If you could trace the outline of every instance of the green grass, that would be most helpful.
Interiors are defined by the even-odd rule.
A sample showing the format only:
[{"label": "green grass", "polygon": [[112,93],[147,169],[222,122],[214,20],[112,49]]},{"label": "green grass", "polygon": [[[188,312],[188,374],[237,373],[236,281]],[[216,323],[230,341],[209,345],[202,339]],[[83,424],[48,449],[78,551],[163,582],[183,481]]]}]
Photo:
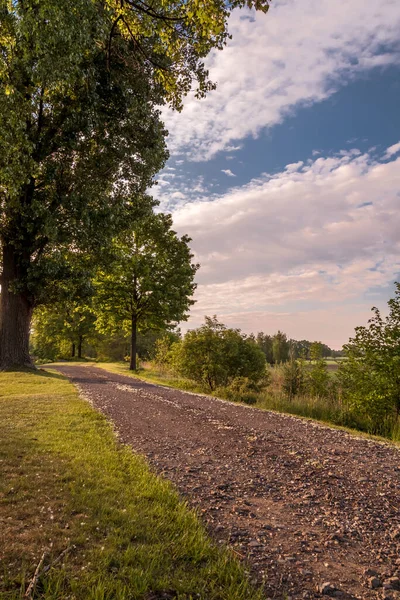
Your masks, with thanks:
[{"label": "green grass", "polygon": [[368,431],[369,427],[369,423],[360,416],[346,412],[325,399],[307,396],[298,396],[290,400],[282,394],[272,394],[267,391],[259,396],[256,407],[263,409],[315,420],[333,427],[345,430],[351,434],[381,441],[390,441],[396,443],[400,442],[400,431],[395,428],[391,428],[391,424],[388,421],[387,428],[387,436],[374,435]]},{"label": "green grass", "polygon": [[[41,371],[36,373],[18,372],[0,374],[0,456],[2,477],[0,483],[0,600],[13,600],[22,597],[43,553],[47,551],[44,566],[50,568],[42,572],[37,584],[34,597],[49,600],[145,600],[168,597],[184,600],[261,600],[263,594],[251,586],[242,567],[229,551],[216,546],[210,539],[194,513],[181,501],[171,485],[152,474],[143,458],[117,442],[110,424],[86,402],[79,398],[73,386],[59,374]],[[59,562],[53,562],[66,550]]]}]

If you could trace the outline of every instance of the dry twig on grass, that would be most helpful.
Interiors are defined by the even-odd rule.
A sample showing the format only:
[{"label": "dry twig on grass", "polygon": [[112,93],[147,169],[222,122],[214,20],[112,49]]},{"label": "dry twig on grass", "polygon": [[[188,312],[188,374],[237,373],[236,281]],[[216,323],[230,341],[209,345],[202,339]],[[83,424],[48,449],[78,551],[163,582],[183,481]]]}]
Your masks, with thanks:
[{"label": "dry twig on grass", "polygon": [[40,570],[43,564],[45,558],[48,552],[49,551],[45,550],[42,555],[40,560],[37,566],[33,577],[32,578],[26,591],[24,597],[25,598],[31,599],[34,588],[40,575]]},{"label": "dry twig on grass", "polygon": [[66,548],[48,565],[43,569],[39,576],[47,572],[56,564],[61,561],[62,558],[70,551],[76,547],[77,546],[73,545]]},{"label": "dry twig on grass", "polygon": [[42,569],[42,566],[46,557],[48,553],[48,549],[44,551],[39,562],[37,566],[34,574],[25,593],[24,597],[31,600],[33,592],[38,580],[43,574],[48,572],[54,565],[61,561],[64,556],[72,549],[76,546],[72,545],[63,550],[57,557]]}]

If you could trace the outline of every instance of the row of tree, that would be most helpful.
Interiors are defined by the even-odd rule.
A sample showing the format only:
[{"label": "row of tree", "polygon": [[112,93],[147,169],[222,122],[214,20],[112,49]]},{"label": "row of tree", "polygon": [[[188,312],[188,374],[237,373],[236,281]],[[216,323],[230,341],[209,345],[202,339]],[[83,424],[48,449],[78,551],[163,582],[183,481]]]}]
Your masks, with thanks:
[{"label": "row of tree", "polygon": [[299,340],[289,339],[285,333],[279,331],[275,334],[271,335],[260,332],[255,335],[251,336],[264,353],[268,364],[277,364],[286,362],[291,358],[303,358],[307,360],[313,360],[316,352],[320,356],[325,358],[342,356],[344,352],[333,350],[321,342],[313,342],[306,340]]},{"label": "row of tree", "polygon": [[[186,319],[186,309],[194,302],[190,299],[194,288],[193,277],[198,266],[191,264],[188,245],[189,239],[183,236],[179,244],[172,234],[175,248],[180,250],[179,255],[166,247],[167,238],[163,235],[155,238],[147,222],[146,243],[140,246],[140,237],[132,238],[139,228],[138,222],[128,247],[118,244],[113,260],[97,274],[85,302],[76,303],[67,301],[62,304],[40,309],[35,313],[33,348],[35,356],[42,359],[74,357],[83,358],[85,354],[93,358],[121,360],[130,354],[130,367],[136,369],[135,355],[143,359],[153,359],[159,350],[159,339],[163,338],[168,350],[171,343],[180,339],[180,332],[173,328],[176,321]],[[214,318],[206,317],[207,330],[222,328],[225,332],[235,331],[246,340],[253,342],[264,355],[266,362],[272,365],[285,363],[293,359],[302,359],[312,361],[339,354],[320,342],[290,340],[280,331],[273,335],[261,333],[244,336],[237,330],[228,329]],[[184,340],[186,345],[195,333],[189,331]],[[220,356],[215,354],[214,361],[219,362]]]},{"label": "row of tree", "polygon": [[94,345],[109,336],[113,339],[129,334],[130,369],[136,369],[137,343],[138,328],[147,331],[168,329],[178,322],[186,319],[188,309],[193,302],[192,297],[195,287],[194,278],[198,265],[193,264],[189,246],[190,239],[186,236],[180,238],[172,229],[172,220],[170,215],[152,213],[136,219],[130,231],[114,239],[107,252],[107,262],[98,263],[86,283],[86,296],[77,301],[70,300],[37,310],[34,319],[34,353],[41,358],[53,358],[69,342],[72,356],[83,357],[83,341],[89,341]]}]

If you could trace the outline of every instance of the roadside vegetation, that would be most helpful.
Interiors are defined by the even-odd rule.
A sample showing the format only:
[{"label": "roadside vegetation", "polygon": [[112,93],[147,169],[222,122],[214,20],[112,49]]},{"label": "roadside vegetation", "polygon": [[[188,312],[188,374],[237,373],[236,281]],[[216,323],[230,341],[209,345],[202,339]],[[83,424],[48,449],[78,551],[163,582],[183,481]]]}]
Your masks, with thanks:
[{"label": "roadside vegetation", "polygon": [[39,564],[40,568],[30,598],[92,600],[107,599],[141,599],[160,598],[238,600],[262,598],[261,593],[251,587],[242,568],[229,552],[216,547],[193,512],[181,501],[171,485],[153,474],[143,459],[116,441],[111,425],[84,400],[80,399],[72,385],[59,374],[41,371],[35,374],[24,372],[1,373],[0,378],[0,418],[2,425],[0,448],[2,476],[0,480],[0,553],[2,568],[0,575],[0,597],[5,600],[13,600],[24,596]]},{"label": "roadside vegetation", "polygon": [[[153,382],[199,393],[207,393],[230,400],[242,402],[260,407],[303,416],[400,441],[400,287],[397,283],[395,297],[388,302],[389,312],[385,319],[375,307],[368,326],[356,328],[355,333],[338,357],[326,356],[331,349],[321,343],[289,340],[281,331],[271,337],[262,333],[246,336],[240,330],[228,328],[215,317],[206,317],[204,325],[181,336],[178,330],[139,335],[137,343],[139,369],[132,373]],[[101,363],[107,360],[106,368],[126,374],[127,364],[115,360],[123,357],[129,348],[126,336],[122,330],[107,341],[104,336],[88,346],[93,358]],[[54,337],[52,343],[42,346],[41,341],[48,338],[45,320],[35,333],[33,351],[44,360],[45,353],[51,351],[53,360],[67,357],[61,353],[69,348],[69,341],[62,337]]]},{"label": "roadside vegetation", "polygon": [[[308,352],[298,353],[294,344],[288,343],[288,355],[286,360],[272,365],[268,363],[264,345],[264,334],[246,336],[238,330],[227,328],[215,318],[206,317],[204,325],[187,333],[183,338],[169,333],[154,340],[152,360],[143,362],[136,375],[157,383],[199,393],[207,393],[230,400],[242,402],[260,407],[303,416],[400,441],[400,284],[396,285],[395,297],[388,302],[389,312],[386,318],[382,317],[378,309],[372,308],[373,316],[366,327],[357,327],[353,338],[344,346],[343,353],[334,363],[324,357],[324,346],[318,342],[310,344]],[[126,372],[126,366],[104,365],[121,373]],[[282,341],[282,333],[276,334]]]}]

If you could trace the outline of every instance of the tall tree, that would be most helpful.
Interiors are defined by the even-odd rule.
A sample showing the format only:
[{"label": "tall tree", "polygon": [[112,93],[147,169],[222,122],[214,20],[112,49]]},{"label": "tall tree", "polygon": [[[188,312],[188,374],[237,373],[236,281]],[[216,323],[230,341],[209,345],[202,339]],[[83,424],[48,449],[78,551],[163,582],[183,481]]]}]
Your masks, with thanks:
[{"label": "tall tree", "polygon": [[198,80],[198,95],[204,95],[211,86],[202,60],[211,49],[222,47],[227,38],[227,18],[231,9],[245,5],[266,11],[268,0],[215,0],[205,3],[194,0],[156,0],[149,3],[137,0],[0,0],[0,234],[2,259],[0,321],[0,368],[29,365],[29,332],[33,308],[48,298],[49,284],[66,277],[68,251],[85,252],[108,245],[108,238],[132,219],[132,200],[136,203],[165,161],[164,132],[156,107],[166,100],[179,109],[182,97],[191,87],[193,78]]},{"label": "tall tree", "polygon": [[131,233],[114,243],[114,258],[108,269],[99,271],[95,301],[98,317],[98,326],[100,330],[114,330],[123,326],[129,329],[131,334],[131,351],[130,370],[136,370],[137,330],[159,330],[166,329],[187,318],[187,311],[194,302],[191,298],[195,289],[194,277],[198,266],[192,263],[192,256],[189,246],[190,239],[186,236],[179,238],[172,229],[172,216],[160,213],[135,221]]},{"label": "tall tree", "polygon": [[64,285],[79,275],[73,264],[77,255],[95,251],[107,245],[109,236],[131,219],[140,197],[165,159],[164,133],[155,104],[163,97],[152,84],[144,63],[136,69],[125,66],[125,54],[133,54],[133,42],[117,39],[110,54],[107,49],[108,33],[112,25],[111,16],[96,3],[85,0],[44,1],[39,3],[28,0],[23,2],[3,2],[1,8],[0,67],[0,187],[1,212],[0,227],[2,258],[0,328],[0,368],[29,365],[29,332],[33,308],[54,298],[60,282]]},{"label": "tall tree", "polygon": [[256,342],[259,347],[265,354],[266,360],[269,364],[273,364],[274,361],[273,356],[273,340],[272,336],[262,333],[264,332],[259,332],[256,337]]},{"label": "tall tree", "polygon": [[272,343],[273,357],[274,363],[278,363],[285,362],[289,359],[289,352],[290,346],[286,334],[280,331],[278,331],[273,337]]}]

